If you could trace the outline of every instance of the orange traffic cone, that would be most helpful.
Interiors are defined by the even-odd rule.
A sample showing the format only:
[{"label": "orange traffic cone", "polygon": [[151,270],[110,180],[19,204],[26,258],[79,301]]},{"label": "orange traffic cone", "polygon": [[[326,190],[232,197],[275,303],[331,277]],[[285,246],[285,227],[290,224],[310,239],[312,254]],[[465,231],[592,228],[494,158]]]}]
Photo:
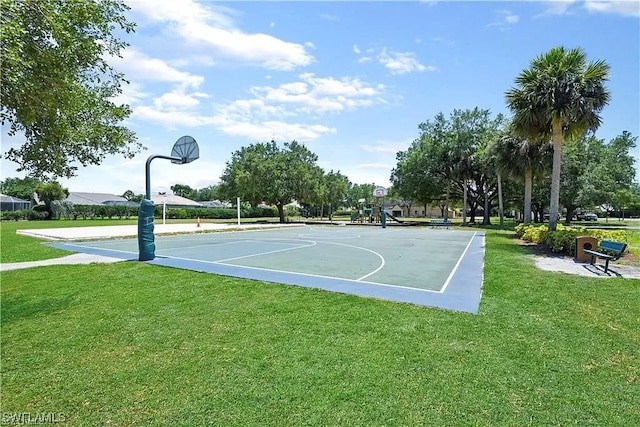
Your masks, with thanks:
[{"label": "orange traffic cone", "polygon": [[201,225],[200,219],[198,216],[197,221],[197,227],[199,228]]}]

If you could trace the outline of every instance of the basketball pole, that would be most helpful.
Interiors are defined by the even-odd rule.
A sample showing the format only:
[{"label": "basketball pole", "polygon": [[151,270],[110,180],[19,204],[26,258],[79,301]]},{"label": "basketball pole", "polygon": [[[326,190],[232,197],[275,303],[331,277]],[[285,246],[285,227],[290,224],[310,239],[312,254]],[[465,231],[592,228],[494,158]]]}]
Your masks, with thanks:
[{"label": "basketball pole", "polygon": [[241,218],[240,209],[240,197],[237,197],[237,222],[238,228],[240,225],[240,216]]}]

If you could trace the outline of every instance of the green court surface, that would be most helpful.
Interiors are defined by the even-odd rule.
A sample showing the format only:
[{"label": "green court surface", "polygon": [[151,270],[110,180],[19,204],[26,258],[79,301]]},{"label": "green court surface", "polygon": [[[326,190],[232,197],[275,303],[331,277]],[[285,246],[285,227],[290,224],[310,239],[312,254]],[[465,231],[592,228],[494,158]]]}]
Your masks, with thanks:
[{"label": "green court surface", "polygon": [[[471,231],[448,230],[414,227],[387,227],[305,226],[276,229],[209,233],[156,237],[156,259],[149,263],[273,282],[319,288],[334,291],[477,313],[481,292],[484,249],[484,234]],[[120,239],[55,245],[77,251],[137,259],[138,239]]]}]

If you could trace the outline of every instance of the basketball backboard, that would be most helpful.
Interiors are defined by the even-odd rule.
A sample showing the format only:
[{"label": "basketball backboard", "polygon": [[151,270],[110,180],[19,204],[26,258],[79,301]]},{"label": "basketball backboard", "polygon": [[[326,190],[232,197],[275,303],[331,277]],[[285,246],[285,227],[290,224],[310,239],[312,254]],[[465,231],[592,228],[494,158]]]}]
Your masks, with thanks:
[{"label": "basketball backboard", "polygon": [[171,157],[180,158],[181,160],[176,159],[172,159],[171,162],[177,164],[184,164],[189,163],[199,158],[199,148],[197,143],[193,137],[189,136],[183,136],[177,140],[172,149],[171,153]]},{"label": "basketball backboard", "polygon": [[385,187],[377,186],[379,187],[375,187],[373,191],[373,196],[376,197],[384,197],[388,195],[387,190]]}]

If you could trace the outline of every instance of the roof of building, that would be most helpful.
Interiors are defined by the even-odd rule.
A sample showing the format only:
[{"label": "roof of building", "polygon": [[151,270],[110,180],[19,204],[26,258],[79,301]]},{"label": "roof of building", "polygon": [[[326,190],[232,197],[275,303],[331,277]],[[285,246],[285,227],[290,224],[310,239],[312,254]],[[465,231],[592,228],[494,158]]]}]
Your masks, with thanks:
[{"label": "roof of building", "polygon": [[219,200],[213,200],[211,201],[206,201],[200,202],[203,207],[212,208],[227,208],[232,207],[231,203],[225,202],[223,202]]},{"label": "roof of building", "polygon": [[126,198],[112,194],[104,193],[73,192],[70,192],[68,197],[66,200],[74,204],[81,205],[106,205],[129,204],[129,202]]},{"label": "roof of building", "polygon": [[195,207],[199,207],[203,206],[199,203],[184,197],[179,196],[174,194],[170,194],[162,195],[159,194],[151,196],[151,200],[157,205],[161,205],[166,203],[167,206],[172,206]]},{"label": "roof of building", "polygon": [[8,195],[0,194],[0,200],[1,202],[14,203],[30,203],[30,201]]}]

